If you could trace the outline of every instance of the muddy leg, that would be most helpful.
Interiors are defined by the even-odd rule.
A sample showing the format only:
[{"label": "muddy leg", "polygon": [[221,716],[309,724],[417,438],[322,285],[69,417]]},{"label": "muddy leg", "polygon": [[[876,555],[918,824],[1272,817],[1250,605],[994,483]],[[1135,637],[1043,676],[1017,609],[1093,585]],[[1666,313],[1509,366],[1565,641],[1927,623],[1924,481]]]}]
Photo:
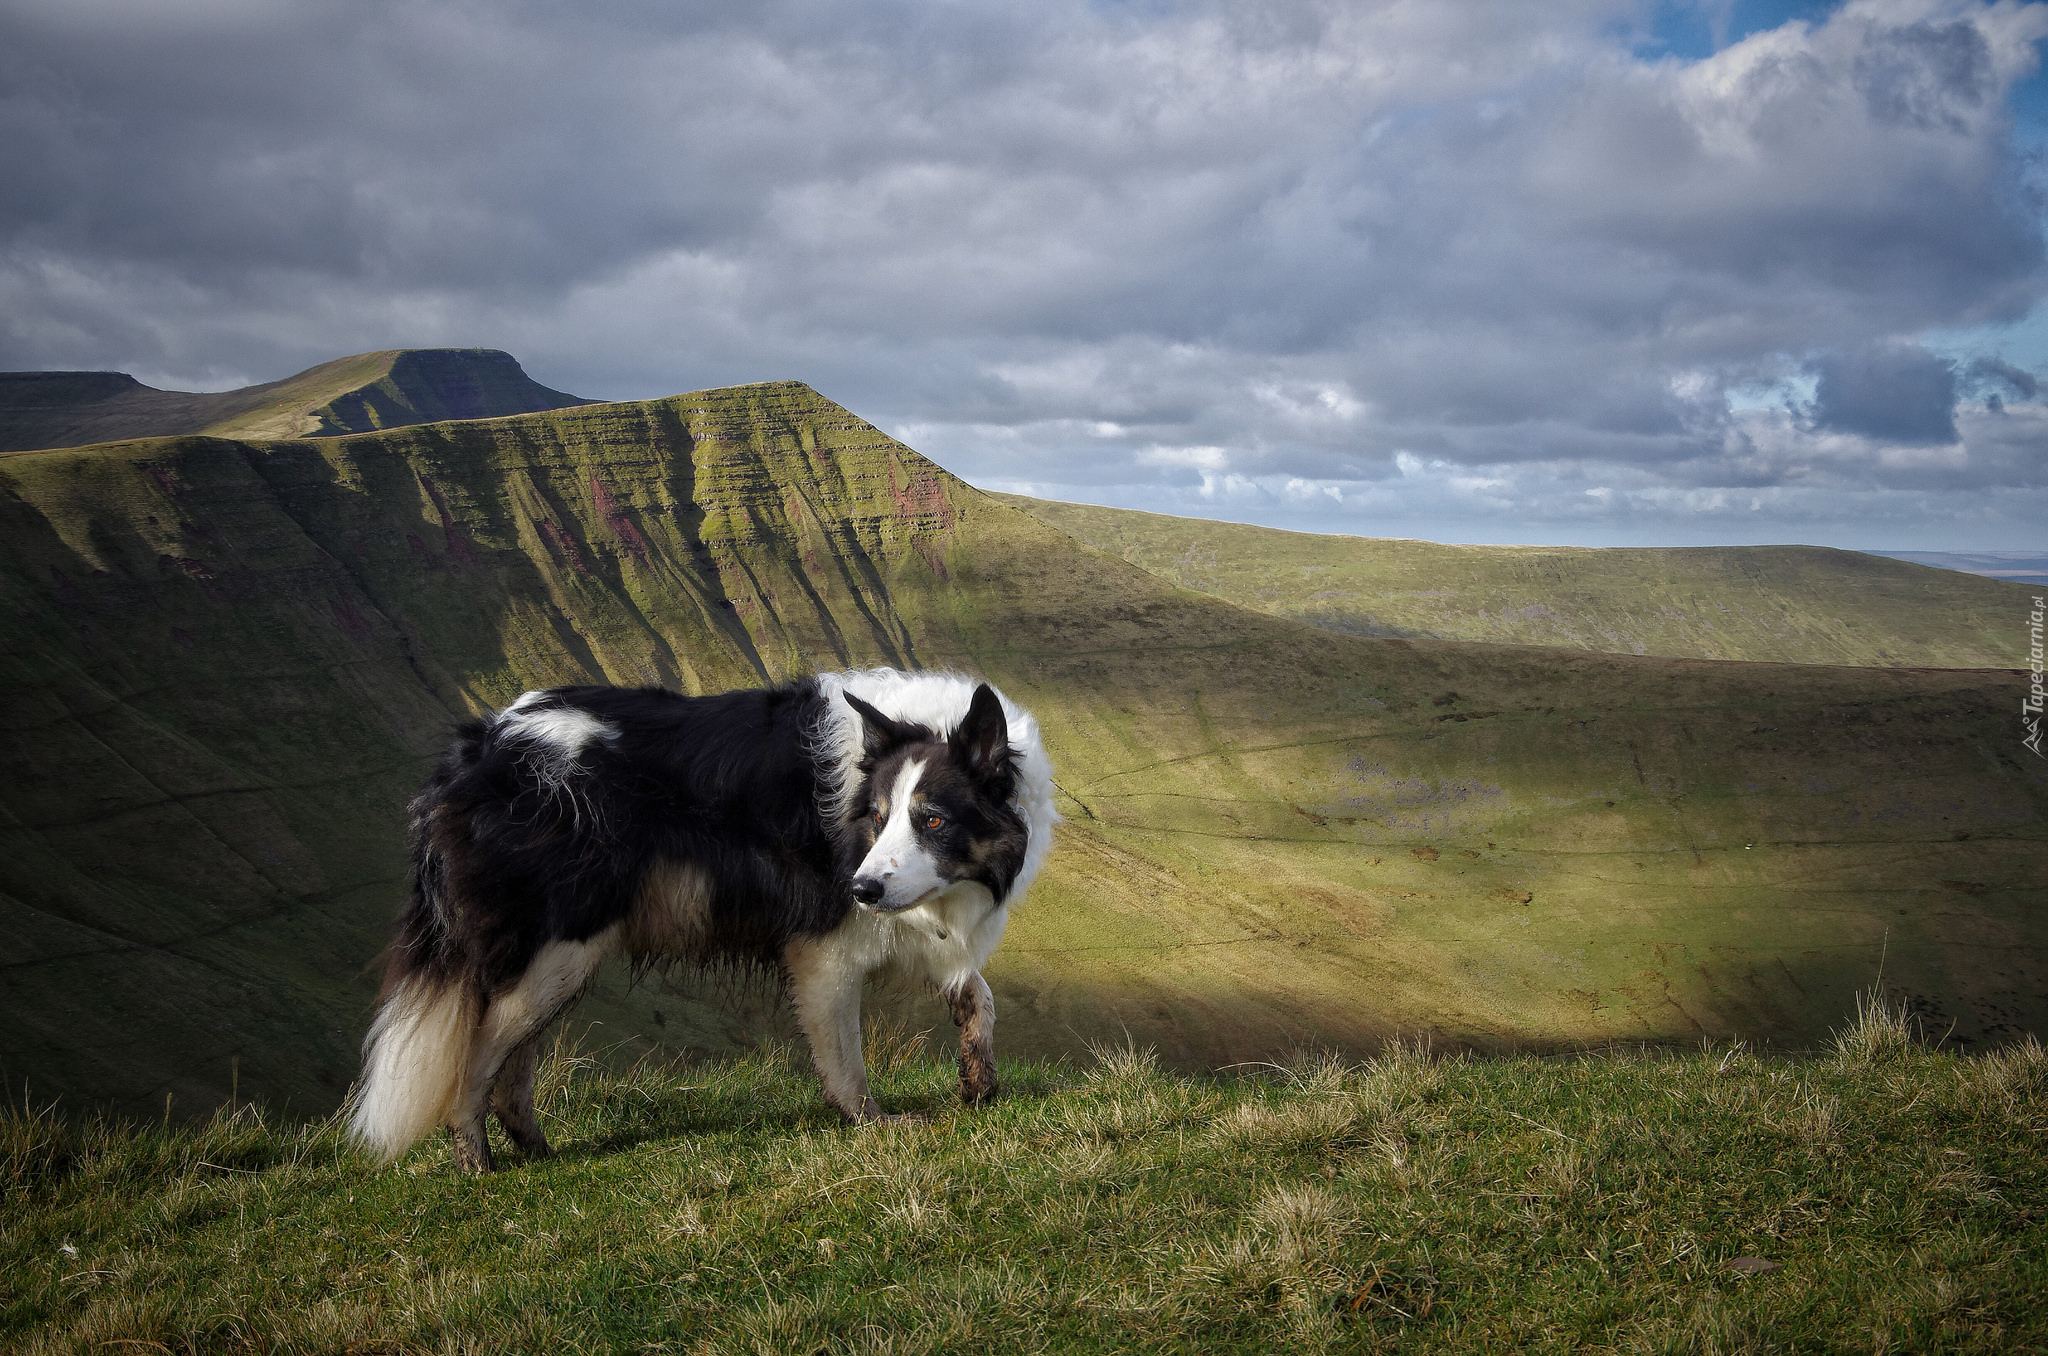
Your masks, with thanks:
[{"label": "muddy leg", "polygon": [[512,1052],[501,1067],[491,1093],[491,1107],[508,1135],[524,1155],[531,1158],[547,1157],[552,1152],[535,1112],[533,1096],[533,1084],[541,1035],[536,1034]]},{"label": "muddy leg", "polygon": [[451,1152],[455,1167],[462,1172],[491,1172],[494,1166],[488,1142],[487,1128],[481,1111],[448,1126],[452,1141]]},{"label": "muddy leg", "polygon": [[959,1065],[961,1097],[970,1106],[992,1099],[997,1090],[993,1037],[995,1016],[992,994],[984,979],[975,972],[957,989],[947,996],[955,1023],[960,1029]]}]

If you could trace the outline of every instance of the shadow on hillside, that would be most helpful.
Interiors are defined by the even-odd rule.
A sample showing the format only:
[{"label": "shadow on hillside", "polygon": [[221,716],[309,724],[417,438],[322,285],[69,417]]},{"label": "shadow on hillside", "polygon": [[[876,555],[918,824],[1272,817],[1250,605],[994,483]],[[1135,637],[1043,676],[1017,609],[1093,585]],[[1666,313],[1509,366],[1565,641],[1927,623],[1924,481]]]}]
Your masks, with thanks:
[{"label": "shadow on hillside", "polygon": [[1382,620],[1369,613],[1327,609],[1304,609],[1290,614],[1296,620],[1336,634],[1366,638],[1441,639],[1440,633],[1417,628],[1399,626]]}]

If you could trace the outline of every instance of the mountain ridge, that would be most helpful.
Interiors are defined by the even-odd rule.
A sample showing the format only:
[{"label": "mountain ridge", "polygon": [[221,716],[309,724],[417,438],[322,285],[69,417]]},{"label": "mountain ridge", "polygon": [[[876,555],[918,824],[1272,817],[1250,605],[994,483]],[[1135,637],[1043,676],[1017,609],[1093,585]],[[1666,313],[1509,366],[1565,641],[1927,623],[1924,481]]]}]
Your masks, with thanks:
[{"label": "mountain ridge", "polygon": [[595,403],[533,383],[511,354],[489,349],[392,349],[334,359],[278,381],[217,393],[161,391],[118,372],[0,372],[0,452],[53,449],[143,438],[195,434],[248,438],[320,437],[457,418],[499,417]]}]

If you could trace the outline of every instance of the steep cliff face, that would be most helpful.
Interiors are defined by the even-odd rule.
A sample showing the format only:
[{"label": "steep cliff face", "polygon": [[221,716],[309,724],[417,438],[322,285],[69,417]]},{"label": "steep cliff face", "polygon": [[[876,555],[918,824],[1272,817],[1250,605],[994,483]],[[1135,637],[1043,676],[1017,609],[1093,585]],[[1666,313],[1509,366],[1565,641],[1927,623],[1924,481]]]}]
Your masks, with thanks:
[{"label": "steep cliff face", "polygon": [[[199,1108],[228,1089],[330,1106],[349,1080],[374,984],[365,971],[402,893],[402,809],[455,719],[542,684],[598,680],[708,691],[849,664],[956,666],[986,674],[1042,716],[1068,820],[1049,869],[992,967],[1005,1047],[1049,1052],[1128,1032],[1183,1064],[1227,1064],[1313,1041],[1361,1048],[1398,1030],[1481,1047],[1728,1035],[1810,1042],[1878,975],[1973,1040],[2048,1026],[2039,861],[2048,780],[2015,738],[2013,674],[1725,664],[1330,634],[1176,588],[979,493],[802,385],[780,383],[508,418],[291,442],[171,439],[0,458],[0,956],[11,995],[0,1025],[6,1077],[46,1093]],[[607,986],[585,1009],[601,1041],[729,1050],[774,1017],[758,989],[678,982]],[[920,1025],[944,1021],[934,1004],[894,999]]]},{"label": "steep cliff face", "polygon": [[116,372],[0,372],[0,451],[60,448],[123,439],[200,433],[241,438],[328,436],[443,420],[499,417],[592,403],[534,383],[510,354],[488,349],[385,350],[334,360],[276,382],[219,393],[163,392]]}]

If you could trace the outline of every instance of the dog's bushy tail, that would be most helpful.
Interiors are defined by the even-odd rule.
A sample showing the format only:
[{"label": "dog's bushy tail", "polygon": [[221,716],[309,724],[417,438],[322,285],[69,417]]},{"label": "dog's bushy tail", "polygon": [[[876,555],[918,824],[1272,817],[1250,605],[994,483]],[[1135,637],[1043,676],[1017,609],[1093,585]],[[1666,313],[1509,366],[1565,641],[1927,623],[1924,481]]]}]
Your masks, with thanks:
[{"label": "dog's bushy tail", "polygon": [[348,1119],[354,1135],[386,1164],[393,1161],[419,1140],[447,1122],[463,1089],[478,1021],[472,986],[458,980],[417,973],[402,977],[383,999],[366,1039],[364,1072]]},{"label": "dog's bushy tail", "polygon": [[481,1015],[480,990],[465,963],[449,905],[446,863],[433,842],[439,789],[438,777],[412,806],[413,870],[411,897],[399,920],[398,936],[385,956],[384,992],[364,1044],[364,1069],[347,1113],[355,1137],[387,1164],[448,1120],[463,1092]]}]

